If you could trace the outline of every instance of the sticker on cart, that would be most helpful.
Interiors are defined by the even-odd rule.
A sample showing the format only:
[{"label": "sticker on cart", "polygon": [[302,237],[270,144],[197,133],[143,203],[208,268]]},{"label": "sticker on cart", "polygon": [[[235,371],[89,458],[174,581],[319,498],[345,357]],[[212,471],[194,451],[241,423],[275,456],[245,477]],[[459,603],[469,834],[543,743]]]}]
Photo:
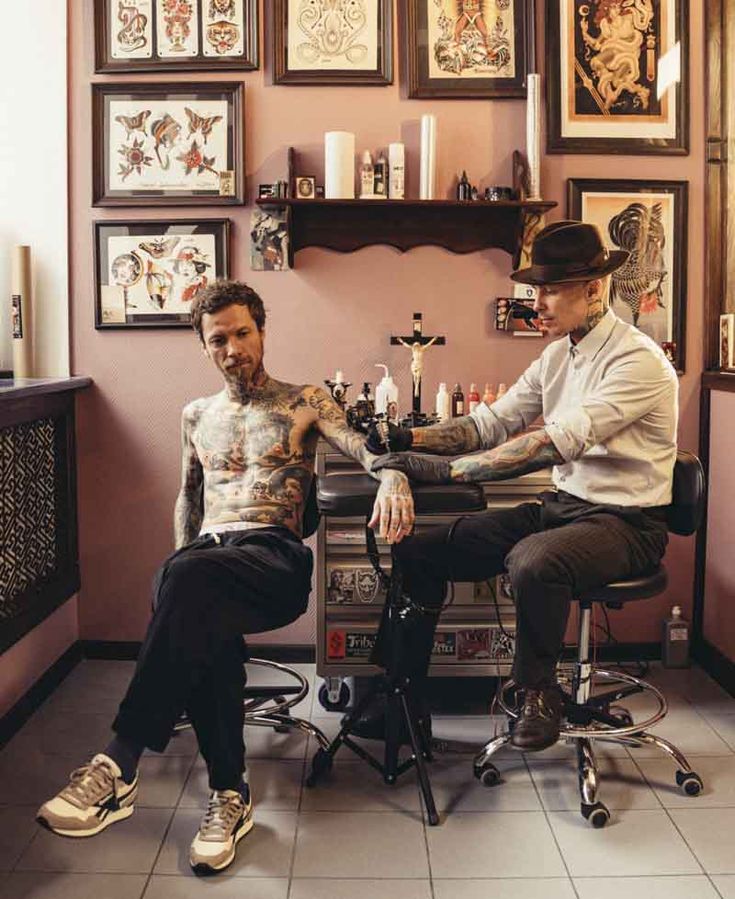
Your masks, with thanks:
[{"label": "sticker on cart", "polygon": [[327,658],[331,660],[345,659],[346,636],[345,631],[335,629],[327,631]]},{"label": "sticker on cart", "polygon": [[346,632],[345,658],[352,659],[361,659],[368,658],[372,650],[376,640],[376,635],[371,633],[351,632]]},{"label": "sticker on cart", "polygon": [[456,655],[456,634],[453,632],[440,633],[435,634],[432,652],[432,656],[447,658],[454,658]]},{"label": "sticker on cart", "polygon": [[488,628],[458,630],[457,634],[457,653],[459,661],[486,661],[491,658],[490,649],[490,632]]},{"label": "sticker on cart", "polygon": [[507,630],[504,631],[499,628],[491,628],[490,653],[494,660],[513,660],[515,653],[515,642],[514,633]]}]

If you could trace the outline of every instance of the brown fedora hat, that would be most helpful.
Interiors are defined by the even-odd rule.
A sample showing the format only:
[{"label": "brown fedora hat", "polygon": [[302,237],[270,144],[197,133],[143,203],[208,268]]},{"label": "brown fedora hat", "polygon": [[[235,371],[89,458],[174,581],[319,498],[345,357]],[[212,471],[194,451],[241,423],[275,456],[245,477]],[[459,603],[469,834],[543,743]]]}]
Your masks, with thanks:
[{"label": "brown fedora hat", "polygon": [[512,273],[510,277],[517,282],[536,285],[593,280],[611,273],[625,263],[629,256],[628,252],[621,250],[609,251],[604,245],[601,234],[595,225],[577,221],[563,220],[547,226],[537,235],[532,245],[530,266]]}]

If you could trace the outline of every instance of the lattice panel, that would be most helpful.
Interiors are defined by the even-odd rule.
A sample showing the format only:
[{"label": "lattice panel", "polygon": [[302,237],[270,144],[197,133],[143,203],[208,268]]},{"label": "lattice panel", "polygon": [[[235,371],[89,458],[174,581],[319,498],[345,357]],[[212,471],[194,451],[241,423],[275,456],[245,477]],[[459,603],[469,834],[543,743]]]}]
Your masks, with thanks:
[{"label": "lattice panel", "polygon": [[0,622],[6,622],[21,613],[20,602],[22,594],[30,587],[52,574],[57,564],[56,541],[57,522],[55,426],[54,419],[46,418],[0,430]]}]

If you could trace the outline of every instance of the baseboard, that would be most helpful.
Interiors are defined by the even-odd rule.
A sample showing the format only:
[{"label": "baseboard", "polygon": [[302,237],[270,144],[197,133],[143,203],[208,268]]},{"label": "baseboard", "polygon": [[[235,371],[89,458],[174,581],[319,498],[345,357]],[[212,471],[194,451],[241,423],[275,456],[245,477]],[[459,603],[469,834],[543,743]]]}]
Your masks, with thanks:
[{"label": "baseboard", "polygon": [[694,643],[693,651],[695,659],[710,676],[731,695],[735,697],[735,663],[726,656],[716,647],[705,639],[702,638]]},{"label": "baseboard", "polygon": [[37,709],[54,691],[73,669],[83,659],[81,642],[77,641],[49,668],[0,720],[0,747],[1,749],[23,725]]}]

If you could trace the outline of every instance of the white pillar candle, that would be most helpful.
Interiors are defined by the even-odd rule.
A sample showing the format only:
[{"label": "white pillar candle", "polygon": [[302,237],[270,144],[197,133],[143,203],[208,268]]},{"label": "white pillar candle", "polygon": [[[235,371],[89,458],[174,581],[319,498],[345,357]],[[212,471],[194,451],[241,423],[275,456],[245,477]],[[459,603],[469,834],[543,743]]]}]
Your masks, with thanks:
[{"label": "white pillar candle", "polygon": [[541,128],[540,115],[540,74],[529,74],[527,89],[527,120],[526,124],[527,132],[526,138],[527,142],[527,157],[529,168],[529,200],[541,200],[540,169],[540,156],[541,152],[540,137]]},{"label": "white pillar candle", "polygon": [[355,134],[348,132],[337,131],[325,133],[325,199],[355,199]]},{"label": "white pillar candle", "polygon": [[420,199],[425,200],[435,199],[436,187],[436,133],[437,129],[436,116],[431,114],[422,115],[421,124],[420,176]]}]

